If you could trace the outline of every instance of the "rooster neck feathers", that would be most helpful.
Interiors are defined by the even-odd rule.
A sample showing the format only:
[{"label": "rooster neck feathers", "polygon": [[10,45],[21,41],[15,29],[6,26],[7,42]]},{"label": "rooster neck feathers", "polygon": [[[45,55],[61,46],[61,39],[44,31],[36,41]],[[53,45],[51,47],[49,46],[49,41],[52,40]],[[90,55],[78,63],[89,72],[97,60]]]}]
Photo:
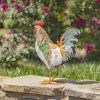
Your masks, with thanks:
[{"label": "rooster neck feathers", "polygon": [[38,26],[37,25],[38,28],[36,34],[36,41],[45,41],[51,43],[52,43],[52,41],[47,33],[42,27]]}]

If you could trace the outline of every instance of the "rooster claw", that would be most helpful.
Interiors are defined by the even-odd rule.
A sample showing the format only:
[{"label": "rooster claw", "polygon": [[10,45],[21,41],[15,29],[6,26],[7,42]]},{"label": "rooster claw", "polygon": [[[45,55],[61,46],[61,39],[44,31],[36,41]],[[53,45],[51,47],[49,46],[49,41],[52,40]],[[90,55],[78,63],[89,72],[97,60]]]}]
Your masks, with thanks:
[{"label": "rooster claw", "polygon": [[51,84],[53,82],[50,80],[45,80],[40,84]]}]

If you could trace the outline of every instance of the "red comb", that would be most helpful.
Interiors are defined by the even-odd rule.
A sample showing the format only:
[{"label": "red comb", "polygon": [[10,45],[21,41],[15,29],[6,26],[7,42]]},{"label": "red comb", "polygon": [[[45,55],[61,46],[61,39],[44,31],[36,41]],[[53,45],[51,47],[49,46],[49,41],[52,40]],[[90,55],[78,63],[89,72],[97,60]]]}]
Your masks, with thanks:
[{"label": "red comb", "polygon": [[36,26],[37,25],[43,27],[44,25],[44,21],[42,20],[38,20],[40,21],[37,21],[33,24]]}]

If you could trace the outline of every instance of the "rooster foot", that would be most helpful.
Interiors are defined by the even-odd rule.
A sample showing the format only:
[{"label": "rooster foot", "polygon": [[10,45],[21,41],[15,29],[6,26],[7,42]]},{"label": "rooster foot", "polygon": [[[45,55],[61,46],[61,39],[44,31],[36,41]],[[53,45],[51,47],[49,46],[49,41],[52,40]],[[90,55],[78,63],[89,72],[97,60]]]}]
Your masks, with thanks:
[{"label": "rooster foot", "polygon": [[53,82],[50,80],[45,80],[41,83],[44,84],[51,84]]}]

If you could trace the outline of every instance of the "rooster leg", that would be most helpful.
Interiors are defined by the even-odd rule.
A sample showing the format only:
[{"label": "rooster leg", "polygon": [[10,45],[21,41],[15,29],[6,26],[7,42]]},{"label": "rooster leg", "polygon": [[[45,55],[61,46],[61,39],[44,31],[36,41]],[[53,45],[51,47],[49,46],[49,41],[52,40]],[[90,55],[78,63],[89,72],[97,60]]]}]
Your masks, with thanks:
[{"label": "rooster leg", "polygon": [[53,76],[52,81],[52,82],[65,83],[65,81],[60,79],[58,80],[54,80],[58,75],[58,67],[60,66],[57,66],[56,69],[56,74]]},{"label": "rooster leg", "polygon": [[44,84],[51,84],[52,80],[52,68],[50,68],[50,79],[49,80],[45,80],[41,83]]},{"label": "rooster leg", "polygon": [[56,68],[56,74],[53,76],[52,81],[53,83],[54,79],[58,76],[58,65]]}]

